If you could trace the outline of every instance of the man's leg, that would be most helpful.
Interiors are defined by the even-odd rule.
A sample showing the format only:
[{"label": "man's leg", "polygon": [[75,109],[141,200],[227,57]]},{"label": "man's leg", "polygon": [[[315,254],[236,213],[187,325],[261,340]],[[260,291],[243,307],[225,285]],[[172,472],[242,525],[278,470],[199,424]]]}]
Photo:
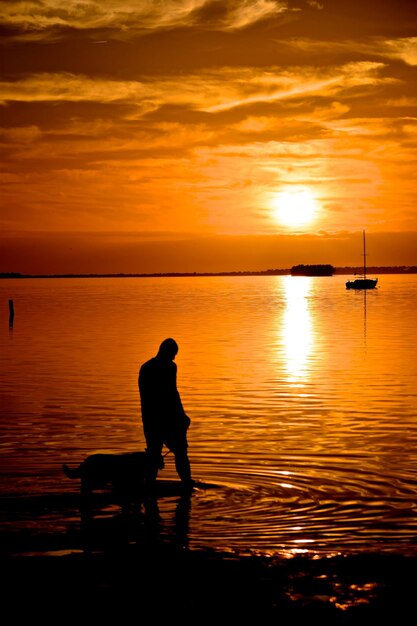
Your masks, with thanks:
[{"label": "man's leg", "polygon": [[162,452],[163,443],[159,438],[153,437],[148,437],[147,442],[146,454],[147,454],[146,466],[145,475],[145,481],[149,487],[154,486],[157,476],[158,472],[161,466]]},{"label": "man's leg", "polygon": [[191,476],[191,469],[187,451],[187,445],[177,445],[174,451],[176,470],[183,484],[187,486],[192,486],[194,483]]}]

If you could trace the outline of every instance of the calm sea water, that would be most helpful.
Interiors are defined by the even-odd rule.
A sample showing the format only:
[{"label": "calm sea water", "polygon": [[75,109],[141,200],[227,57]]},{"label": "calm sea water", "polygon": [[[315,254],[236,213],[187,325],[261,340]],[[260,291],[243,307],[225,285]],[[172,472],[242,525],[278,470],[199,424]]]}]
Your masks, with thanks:
[{"label": "calm sea water", "polygon": [[[160,341],[170,335],[178,341],[178,386],[192,423],[189,433],[190,453],[194,477],[214,487],[193,493],[188,522],[188,545],[265,554],[345,554],[372,550],[417,555],[417,373],[415,348],[417,341],[417,276],[380,276],[380,289],[366,293],[345,290],[345,277],[244,277],[41,279],[4,280],[0,282],[1,321],[0,328],[0,424],[1,446],[0,471],[2,502],[47,502],[34,516],[20,508],[4,506],[1,529],[66,531],[78,523],[77,511],[68,498],[78,487],[61,473],[62,462],[78,464],[88,453],[144,450],[137,387],[138,366],[156,353]],[[172,495],[159,503],[167,529],[174,524],[177,499]],[[9,329],[7,299],[14,299],[16,314],[13,329]],[[168,455],[161,478],[176,478],[172,460]]]}]

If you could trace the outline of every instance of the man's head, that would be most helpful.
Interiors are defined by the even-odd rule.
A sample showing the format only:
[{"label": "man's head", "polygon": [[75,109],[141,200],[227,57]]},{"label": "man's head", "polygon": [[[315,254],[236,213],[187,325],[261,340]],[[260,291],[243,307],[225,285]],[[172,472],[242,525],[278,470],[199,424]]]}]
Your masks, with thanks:
[{"label": "man's head", "polygon": [[166,359],[174,360],[175,357],[178,352],[178,346],[174,339],[170,338],[166,338],[161,344],[157,355]]}]

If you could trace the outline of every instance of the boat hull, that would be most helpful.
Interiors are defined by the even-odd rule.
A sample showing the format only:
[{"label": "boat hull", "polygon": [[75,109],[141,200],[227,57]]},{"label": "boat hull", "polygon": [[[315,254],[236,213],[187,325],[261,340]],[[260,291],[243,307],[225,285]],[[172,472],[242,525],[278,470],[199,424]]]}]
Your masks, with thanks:
[{"label": "boat hull", "polygon": [[364,278],[360,279],[356,279],[346,282],[346,289],[354,289],[359,290],[376,288],[377,283],[379,279],[373,279]]}]

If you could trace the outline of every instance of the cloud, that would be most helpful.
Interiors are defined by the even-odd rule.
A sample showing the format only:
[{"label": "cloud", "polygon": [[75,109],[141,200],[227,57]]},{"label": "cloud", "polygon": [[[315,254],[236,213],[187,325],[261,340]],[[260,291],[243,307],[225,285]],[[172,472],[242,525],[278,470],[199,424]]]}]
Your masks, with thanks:
[{"label": "cloud", "polygon": [[231,29],[238,29],[246,27],[261,20],[275,16],[279,13],[284,12],[289,9],[286,2],[279,3],[273,0],[242,0],[244,1],[230,2],[230,10],[227,14],[224,23],[226,28]]},{"label": "cloud", "polygon": [[42,131],[36,126],[32,125],[23,126],[13,128],[0,128],[0,143],[2,140],[11,144],[18,144],[18,145],[31,143],[37,140],[42,136]]},{"label": "cloud", "polygon": [[[278,67],[268,69],[267,71],[249,70],[244,74],[232,69],[235,80],[229,82],[229,94],[222,92],[218,103],[208,103],[203,110],[214,112],[237,107],[276,101],[283,99],[296,98],[314,95],[329,96],[349,88],[370,85],[374,86],[384,83],[392,83],[394,79],[387,77],[377,76],[384,65],[379,63],[361,61],[356,63],[350,63],[338,68],[318,68],[310,67],[283,69]],[[233,98],[233,88],[235,93]]]},{"label": "cloud", "polygon": [[411,66],[417,65],[417,37],[401,37],[394,39],[388,39],[381,37],[372,37],[362,40],[325,40],[301,38],[293,38],[288,40],[276,42],[286,47],[289,47],[313,56],[314,59],[323,58],[327,54],[335,58],[339,55],[370,57],[381,57],[385,59],[398,59]]},{"label": "cloud", "polygon": [[85,101],[112,102],[116,100],[128,100],[146,98],[145,88],[137,81],[124,81],[106,80],[79,75],[64,73],[51,74],[47,73],[29,76],[16,81],[1,81],[0,86],[1,102],[11,101],[32,102]]},{"label": "cloud", "polygon": [[399,38],[395,40],[389,40],[384,42],[383,49],[386,55],[395,59],[399,59],[411,66],[417,66],[417,37],[412,37],[410,38]]},{"label": "cloud", "polygon": [[316,95],[329,97],[353,88],[376,86],[394,83],[395,79],[381,74],[384,64],[364,61],[333,68],[287,68],[273,67],[263,71],[256,68],[228,68],[203,70],[197,75],[145,78],[140,81],[109,80],[65,73],[55,74],[37,74],[14,81],[4,81],[0,83],[1,102],[15,101],[26,102],[75,102],[90,101],[104,103],[122,101],[137,107],[136,118],[166,105],[178,105],[209,113],[216,113],[240,107]]},{"label": "cloud", "polygon": [[60,0],[28,0],[15,2],[5,1],[0,2],[1,24],[13,29],[18,38],[47,38],[61,30],[63,35],[65,29],[74,29],[82,31],[95,30],[117,30],[121,36],[128,36],[143,32],[177,27],[202,26],[223,30],[232,30],[244,28],[259,21],[289,10],[287,2],[276,0],[139,0],[107,0],[103,2],[99,0],[85,0],[81,2],[68,2],[63,4]]}]

